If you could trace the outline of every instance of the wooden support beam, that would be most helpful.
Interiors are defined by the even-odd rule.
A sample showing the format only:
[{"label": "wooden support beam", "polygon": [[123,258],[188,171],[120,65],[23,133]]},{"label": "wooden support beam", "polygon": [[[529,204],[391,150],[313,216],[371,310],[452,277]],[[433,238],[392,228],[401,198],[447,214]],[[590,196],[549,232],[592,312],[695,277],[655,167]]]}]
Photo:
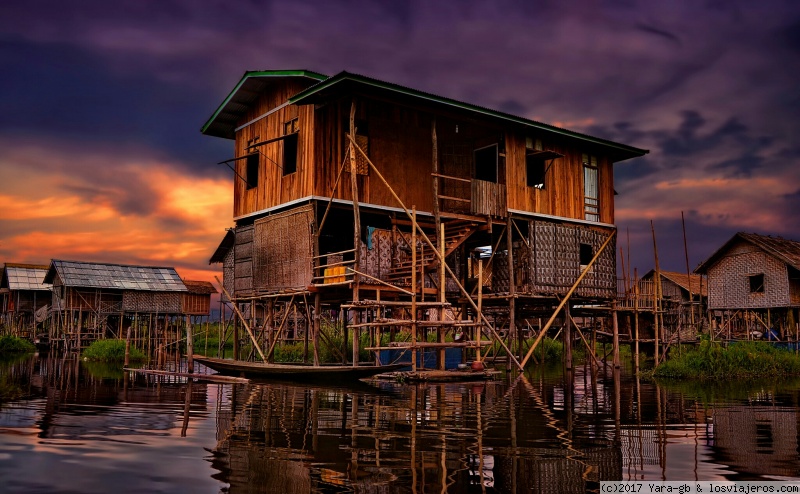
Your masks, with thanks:
[{"label": "wooden support beam", "polygon": [[247,323],[243,314],[239,310],[235,303],[233,298],[227,291],[223,284],[220,280],[216,275],[215,278],[226,296],[232,301],[232,307],[235,312],[239,317],[248,334],[249,335],[254,346],[258,352],[262,360],[262,361],[266,362],[266,358],[255,336]]},{"label": "wooden support beam", "polygon": [[[461,292],[467,299],[470,304],[477,312],[478,317],[484,322],[489,331],[497,340],[508,354],[513,356],[510,358],[521,371],[523,367],[503,341],[492,325],[477,307],[471,296],[459,281],[458,278],[440,255],[426,233],[414,221],[415,225],[414,232],[418,231],[420,235],[425,242],[435,253],[439,261],[445,268]],[[365,159],[378,178],[387,188],[390,193],[407,215],[410,217],[411,213],[399,197],[374,164],[362,149],[356,143],[354,137],[351,135],[348,137],[352,145]],[[416,248],[411,251],[415,252]]]},{"label": "wooden support beam", "polygon": [[604,251],[616,234],[616,229],[609,236],[589,263],[579,276],[566,295],[561,301],[556,309],[529,349],[525,357],[520,364],[523,369],[533,352],[543,338],[547,331],[555,320],[557,316],[584,278],[591,269],[597,260]]}]

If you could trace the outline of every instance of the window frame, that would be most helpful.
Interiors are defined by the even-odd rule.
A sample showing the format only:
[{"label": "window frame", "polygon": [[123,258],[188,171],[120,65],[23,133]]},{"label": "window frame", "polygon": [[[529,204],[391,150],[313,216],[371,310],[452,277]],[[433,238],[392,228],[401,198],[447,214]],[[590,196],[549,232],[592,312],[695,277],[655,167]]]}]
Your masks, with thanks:
[{"label": "window frame", "polygon": [[[600,222],[600,216],[599,170],[596,156],[583,153],[582,156],[583,174],[584,204],[584,219],[588,221]],[[593,183],[594,187],[590,187]]]},{"label": "window frame", "polygon": [[245,184],[246,190],[251,190],[258,187],[260,174],[260,153],[257,151],[247,155],[245,162]]}]

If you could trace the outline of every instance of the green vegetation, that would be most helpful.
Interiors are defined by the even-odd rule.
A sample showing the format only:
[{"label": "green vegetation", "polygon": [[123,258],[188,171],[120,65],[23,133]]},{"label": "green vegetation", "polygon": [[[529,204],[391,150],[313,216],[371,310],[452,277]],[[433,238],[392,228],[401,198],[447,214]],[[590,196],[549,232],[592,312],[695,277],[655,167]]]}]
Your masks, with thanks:
[{"label": "green vegetation", "polygon": [[[104,340],[98,340],[94,342],[83,352],[82,357],[87,360],[109,362],[123,362],[125,354],[125,341],[117,339],[106,339]],[[145,360],[145,355],[139,350],[131,345],[129,359],[132,362],[141,361]]]},{"label": "green vegetation", "polygon": [[792,375],[800,375],[800,356],[777,347],[767,342],[738,342],[725,347],[719,343],[703,340],[697,349],[683,349],[678,356],[673,350],[667,360],[653,371],[653,376],[659,378],[693,379],[706,380],[752,379],[769,378]]},{"label": "green vegetation", "polygon": [[14,336],[8,335],[0,336],[0,355],[6,355],[26,353],[35,352],[35,346],[30,342],[24,339]]}]

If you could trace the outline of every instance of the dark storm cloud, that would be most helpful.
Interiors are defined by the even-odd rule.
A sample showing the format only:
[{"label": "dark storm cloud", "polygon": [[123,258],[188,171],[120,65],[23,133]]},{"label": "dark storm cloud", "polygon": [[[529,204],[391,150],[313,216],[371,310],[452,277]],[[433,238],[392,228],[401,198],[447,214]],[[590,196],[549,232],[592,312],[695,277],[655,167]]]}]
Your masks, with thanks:
[{"label": "dark storm cloud", "polygon": [[675,43],[678,45],[682,44],[678,36],[672,33],[658,28],[653,26],[642,24],[637,24],[636,28],[646,33],[654,35]]}]

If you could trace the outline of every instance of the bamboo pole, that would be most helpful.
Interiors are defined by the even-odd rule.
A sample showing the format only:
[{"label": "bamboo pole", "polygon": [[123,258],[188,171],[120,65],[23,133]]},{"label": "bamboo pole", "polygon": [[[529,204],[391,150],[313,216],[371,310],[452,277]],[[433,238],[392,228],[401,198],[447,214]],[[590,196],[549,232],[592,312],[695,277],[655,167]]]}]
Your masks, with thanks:
[{"label": "bamboo pole", "polygon": [[246,322],[244,316],[239,310],[235,303],[233,298],[227,291],[222,283],[216,275],[215,278],[226,296],[232,301],[232,307],[241,320],[242,324],[250,337],[253,344],[262,360],[262,361],[266,362],[266,358],[255,336],[249,326]]},{"label": "bamboo pole", "polygon": [[659,321],[660,309],[659,311],[660,301],[660,271],[655,233],[653,221],[651,219],[651,227],[654,251],[655,269],[653,296],[654,332],[655,348],[654,352],[655,367],[659,366],[659,355],[660,351],[659,344],[659,332],[660,328]]},{"label": "bamboo pole", "polygon": [[586,267],[581,273],[566,295],[561,301],[556,309],[529,349],[524,358],[520,364],[520,369],[523,369],[525,365],[544,336],[556,318],[558,314],[567,302],[577,288],[580,283],[588,273],[602,253],[616,235],[616,230],[614,230],[600,247],[595,255]]},{"label": "bamboo pole", "polygon": [[[445,307],[444,305],[446,301],[445,296],[445,272],[444,268],[440,266],[439,269],[439,301],[443,304],[438,310],[439,319],[441,322],[445,321]],[[445,225],[441,223],[439,225],[439,247],[440,257],[444,258],[445,254]],[[446,350],[443,348],[439,350],[437,366],[439,370],[446,370]],[[444,343],[446,330],[443,325],[442,327],[438,328],[438,339],[440,343]]]},{"label": "bamboo pole", "polygon": [[[377,168],[362,149],[356,144],[353,136],[348,136],[354,147],[365,159],[375,174],[387,188],[393,197],[410,218],[411,214],[402,201]],[[439,255],[431,241],[423,230],[417,226],[416,229],[424,240],[434,251],[439,259],[461,292],[472,307],[477,311],[477,306],[451,269]],[[502,340],[486,317],[478,310],[478,316],[486,325],[491,333],[498,341],[508,354],[511,354],[510,350]],[[512,360],[521,371],[523,369],[518,360],[512,355]]]},{"label": "bamboo pole", "polygon": [[416,345],[417,341],[417,298],[416,253],[417,234],[416,223],[416,206],[412,204],[412,235],[411,254],[412,258],[411,267],[411,327],[412,349],[412,372],[417,372],[417,349]]},{"label": "bamboo pole", "polygon": [[619,337],[618,316],[616,304],[616,301],[612,301],[612,316],[613,338],[613,364],[615,369],[619,369],[620,367]]},{"label": "bamboo pole", "polygon": [[193,330],[191,320],[191,316],[187,315],[185,318],[186,334],[187,356],[187,373],[194,373],[194,364],[193,360],[194,346]]},{"label": "bamboo pole", "polygon": [[686,231],[685,224],[684,213],[685,212],[681,211],[682,226],[683,234],[684,249],[686,265],[687,275],[687,279],[689,295],[690,320],[692,328],[696,330],[695,325],[692,283],[689,262]]},{"label": "bamboo pole", "polygon": [[639,371],[639,287],[638,272],[636,268],[634,270],[634,322],[634,361],[635,373],[638,379]]}]

